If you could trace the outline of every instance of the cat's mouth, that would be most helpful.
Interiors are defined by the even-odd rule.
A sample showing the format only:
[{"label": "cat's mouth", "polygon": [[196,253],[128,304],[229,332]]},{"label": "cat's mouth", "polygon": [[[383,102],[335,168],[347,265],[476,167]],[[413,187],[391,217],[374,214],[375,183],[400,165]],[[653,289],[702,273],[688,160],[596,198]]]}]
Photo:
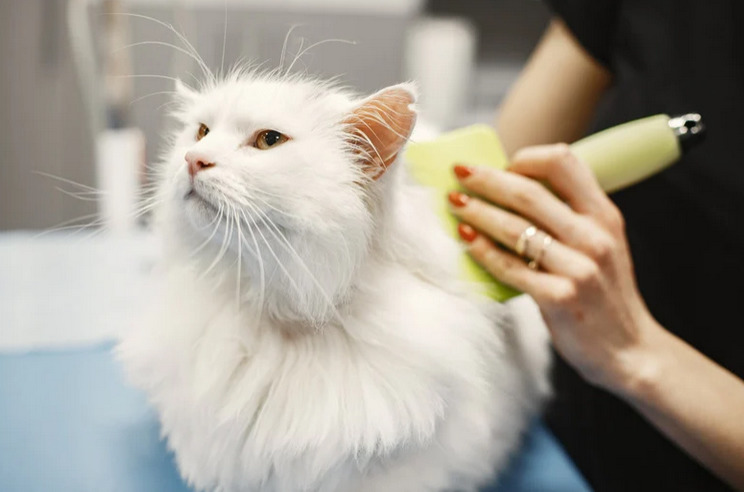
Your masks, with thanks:
[{"label": "cat's mouth", "polygon": [[204,201],[203,197],[200,195],[198,193],[193,187],[190,187],[186,193],[184,194],[183,199],[185,201],[195,200]]},{"label": "cat's mouth", "polygon": [[[183,200],[186,205],[185,213],[201,227],[206,223],[213,224],[217,221],[222,222],[228,219],[229,215],[225,211],[225,207],[220,203],[219,199],[199,191],[193,185],[183,194]],[[270,228],[273,232],[269,233],[279,232],[285,234],[287,230],[286,225],[266,211],[246,210],[240,210],[240,207],[232,207],[228,205],[227,209],[237,209],[241,211],[236,213],[235,218],[242,217],[241,222],[250,227],[262,227]]]},{"label": "cat's mouth", "polygon": [[183,198],[184,201],[189,202],[199,207],[203,212],[216,213],[217,211],[217,207],[201,194],[192,186],[185,194]]},{"label": "cat's mouth", "polygon": [[192,185],[184,195],[183,198],[185,201],[192,200],[197,200],[208,204],[208,200],[204,198],[204,196],[197,192],[195,188]]}]

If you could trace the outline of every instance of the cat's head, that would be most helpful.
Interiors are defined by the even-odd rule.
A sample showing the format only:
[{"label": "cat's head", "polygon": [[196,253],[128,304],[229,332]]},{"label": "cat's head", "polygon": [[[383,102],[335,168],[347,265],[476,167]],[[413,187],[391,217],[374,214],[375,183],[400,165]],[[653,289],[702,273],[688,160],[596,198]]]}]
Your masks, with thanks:
[{"label": "cat's head", "polygon": [[177,117],[179,125],[166,159],[161,187],[168,240],[176,241],[184,251],[193,251],[195,265],[234,279],[240,270],[246,297],[259,298],[269,314],[277,318],[298,319],[318,324],[329,318],[348,292],[357,271],[369,251],[371,239],[377,227],[379,202],[385,191],[390,168],[415,125],[414,90],[410,84],[395,85],[363,99],[325,83],[301,78],[241,73],[195,91],[177,83]]}]

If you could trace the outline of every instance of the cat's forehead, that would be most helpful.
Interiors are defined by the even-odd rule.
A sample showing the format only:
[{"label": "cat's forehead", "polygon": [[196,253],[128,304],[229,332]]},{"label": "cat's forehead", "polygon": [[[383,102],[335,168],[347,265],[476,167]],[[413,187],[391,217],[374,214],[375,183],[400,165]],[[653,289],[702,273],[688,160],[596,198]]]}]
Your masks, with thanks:
[{"label": "cat's forehead", "polygon": [[278,80],[267,78],[240,78],[217,83],[203,91],[195,101],[192,109],[201,119],[216,118],[242,123],[256,122],[258,124],[271,121],[288,121],[303,118],[310,122],[316,122],[329,119],[340,118],[354,107],[352,98],[345,92],[317,82],[305,80]]}]

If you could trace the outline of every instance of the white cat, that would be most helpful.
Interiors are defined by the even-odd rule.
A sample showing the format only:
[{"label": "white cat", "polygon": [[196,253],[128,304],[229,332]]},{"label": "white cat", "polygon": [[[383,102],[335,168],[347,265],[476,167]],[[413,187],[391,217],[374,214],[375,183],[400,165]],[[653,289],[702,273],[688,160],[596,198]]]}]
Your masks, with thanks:
[{"label": "white cat", "polygon": [[407,84],[390,87],[363,100],[328,84],[296,77],[239,72],[196,91],[178,85],[179,125],[161,172],[156,225],[164,243],[163,289],[150,320],[123,338],[118,351],[135,383],[147,391],[184,478],[198,490],[290,492],[300,491],[395,492],[474,490],[501,470],[540,403],[546,367],[528,361],[547,359],[527,352],[548,350],[544,340],[524,351],[504,306],[480,297],[456,276],[462,248],[442,230],[429,204],[430,192],[410,183],[398,156],[415,124],[414,88]]}]

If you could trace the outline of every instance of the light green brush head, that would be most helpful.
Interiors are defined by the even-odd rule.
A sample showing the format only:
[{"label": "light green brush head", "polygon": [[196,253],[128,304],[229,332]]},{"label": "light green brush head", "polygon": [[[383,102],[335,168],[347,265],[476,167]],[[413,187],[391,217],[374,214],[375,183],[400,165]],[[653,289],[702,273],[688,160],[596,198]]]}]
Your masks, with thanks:
[{"label": "light green brush head", "polygon": [[[458,221],[450,212],[447,197],[448,192],[455,190],[462,190],[453,172],[453,165],[458,164],[475,164],[503,169],[507,167],[508,161],[497,135],[492,128],[486,125],[475,125],[447,133],[432,141],[417,143],[410,143],[404,155],[404,159],[412,176],[418,183],[436,189],[435,210],[447,232],[454,237],[458,237],[457,228]],[[504,301],[519,294],[519,292],[497,281],[467,255],[463,255],[461,271],[464,279],[481,284],[485,290],[485,294],[498,301]]]}]

